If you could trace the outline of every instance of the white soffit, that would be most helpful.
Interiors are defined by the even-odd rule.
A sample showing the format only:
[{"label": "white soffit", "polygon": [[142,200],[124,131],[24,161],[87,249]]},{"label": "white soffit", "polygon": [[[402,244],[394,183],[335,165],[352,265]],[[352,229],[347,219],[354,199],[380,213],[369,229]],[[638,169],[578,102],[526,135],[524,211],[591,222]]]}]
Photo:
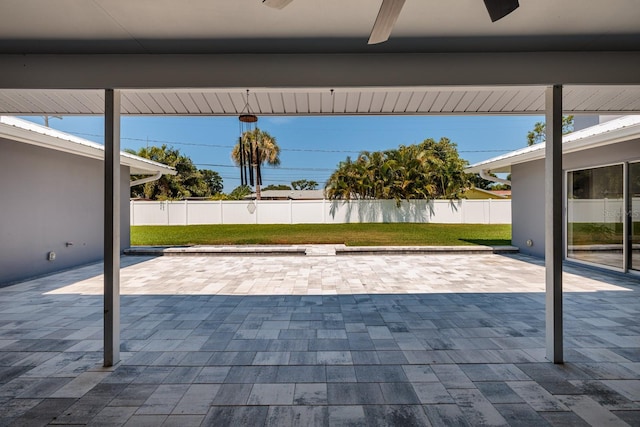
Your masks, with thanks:
[{"label": "white soffit", "polygon": [[[0,138],[11,140],[90,158],[104,160],[104,146],[75,136],[13,117],[0,117]],[[143,175],[160,173],[176,175],[175,169],[159,163],[121,151],[121,164],[130,167],[130,175]]]},{"label": "white soffit", "polygon": [[[544,86],[508,86],[504,87],[426,87],[328,88],[289,88],[283,89],[249,88],[249,108],[252,113],[263,115],[371,115],[538,114],[544,113]],[[186,89],[122,90],[122,115],[237,115],[245,109],[247,95],[244,89]],[[0,114],[17,115],[79,115],[88,114],[99,115],[104,113],[104,96],[102,90],[46,90],[4,89],[0,92]],[[566,86],[564,90],[564,112],[577,114],[628,114],[640,112],[640,86]]]}]

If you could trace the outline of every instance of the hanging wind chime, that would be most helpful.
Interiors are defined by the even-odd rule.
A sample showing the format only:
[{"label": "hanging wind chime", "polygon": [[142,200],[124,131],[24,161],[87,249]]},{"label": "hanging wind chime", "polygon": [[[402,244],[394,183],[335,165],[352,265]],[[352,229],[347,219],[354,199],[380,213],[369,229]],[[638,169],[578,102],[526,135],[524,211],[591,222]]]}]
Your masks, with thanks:
[{"label": "hanging wind chime", "polygon": [[253,186],[258,185],[262,185],[260,166],[260,150],[256,138],[258,117],[250,112],[249,105],[249,90],[247,90],[245,107],[243,111],[239,116],[240,133],[239,140],[239,158],[241,185],[248,185]]}]

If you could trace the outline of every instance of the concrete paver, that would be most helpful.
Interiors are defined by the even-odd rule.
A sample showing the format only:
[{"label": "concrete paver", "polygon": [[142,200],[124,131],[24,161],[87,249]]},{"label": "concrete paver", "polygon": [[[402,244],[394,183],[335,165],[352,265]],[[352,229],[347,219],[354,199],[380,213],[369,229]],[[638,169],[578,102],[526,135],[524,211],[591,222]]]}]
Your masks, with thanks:
[{"label": "concrete paver", "polygon": [[254,249],[250,256],[217,254],[213,256],[122,257],[122,362],[113,369],[101,369],[102,287],[101,265],[91,265],[0,289],[0,425],[259,425],[634,425],[640,418],[640,290],[638,277],[568,266],[564,278],[566,364],[555,366],[544,359],[544,269],[540,260],[514,254],[420,253],[393,255],[380,249],[373,255],[343,255],[342,248],[299,249],[269,257]]}]

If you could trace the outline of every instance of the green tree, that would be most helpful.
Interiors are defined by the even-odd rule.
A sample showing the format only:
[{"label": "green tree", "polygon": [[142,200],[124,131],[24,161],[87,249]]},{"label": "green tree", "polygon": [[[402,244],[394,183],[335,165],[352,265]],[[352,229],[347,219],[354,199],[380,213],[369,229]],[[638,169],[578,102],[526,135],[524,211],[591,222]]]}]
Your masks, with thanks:
[{"label": "green tree", "polygon": [[[527,132],[527,142],[529,146],[542,142],[546,141],[546,127],[545,123],[541,122],[536,122],[532,131]],[[564,135],[569,133],[573,131],[574,118],[573,114],[568,116],[562,116],[562,134]]]},{"label": "green tree", "polygon": [[[487,190],[491,189],[495,182],[487,180],[483,178],[478,174],[469,174],[469,180],[472,187],[480,189]],[[489,174],[494,176],[496,175],[494,174]]]},{"label": "green tree", "polygon": [[438,141],[428,139],[419,144],[398,147],[392,150],[372,152],[365,151],[359,154],[354,162],[350,157],[340,163],[329,179],[326,186],[327,196],[331,199],[395,199],[398,203],[402,200],[415,199],[450,198],[459,198],[469,183],[469,177],[462,171],[468,162],[459,157],[455,143],[446,138],[442,138]]},{"label": "green tree", "polygon": [[201,169],[200,172],[204,181],[209,189],[209,193],[212,195],[220,194],[223,189],[223,180],[221,176],[216,172],[212,170],[206,169]]},{"label": "green tree", "polygon": [[490,189],[491,190],[510,190],[511,188],[511,186],[506,184],[500,183],[496,183],[498,184],[494,184]]},{"label": "green tree", "polygon": [[276,185],[272,184],[268,186],[261,189],[261,191],[274,190],[289,190],[293,189],[289,186],[284,184],[280,184]]},{"label": "green tree", "polygon": [[315,190],[318,186],[319,185],[317,181],[311,180],[302,179],[300,180],[292,181],[291,184],[294,190]]},{"label": "green tree", "polygon": [[236,165],[241,165],[241,152],[244,159],[253,159],[253,163],[250,165],[253,169],[255,179],[256,199],[260,200],[261,196],[260,189],[260,182],[258,174],[258,166],[266,163],[273,166],[278,166],[280,162],[279,154],[280,150],[275,138],[265,131],[257,128],[251,131],[247,131],[243,133],[239,142],[232,148],[231,156]]},{"label": "green tree", "polygon": [[235,200],[240,200],[249,195],[252,193],[251,187],[247,185],[241,185],[232,190],[232,192],[228,194],[228,199]]},{"label": "green tree", "polygon": [[133,150],[125,150],[128,152],[147,159],[176,168],[177,175],[164,175],[155,181],[131,188],[130,193],[131,197],[142,197],[157,200],[170,200],[191,197],[209,197],[218,193],[222,190],[222,179],[217,172],[210,170],[198,170],[190,158],[180,153],[178,149],[164,145],[159,147],[155,146],[140,148],[137,152]]}]

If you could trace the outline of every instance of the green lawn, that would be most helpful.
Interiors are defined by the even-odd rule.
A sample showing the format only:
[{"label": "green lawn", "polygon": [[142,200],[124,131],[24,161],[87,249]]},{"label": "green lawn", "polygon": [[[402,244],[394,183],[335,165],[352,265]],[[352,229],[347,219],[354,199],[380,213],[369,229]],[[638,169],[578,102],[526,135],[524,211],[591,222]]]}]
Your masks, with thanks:
[{"label": "green lawn", "polygon": [[381,224],[365,223],[367,224],[308,224],[286,225],[201,225],[179,226],[131,226],[131,245],[155,245],[162,246],[185,245],[230,245],[253,244],[345,244],[349,246],[366,246],[385,245],[389,246],[418,245],[428,246],[432,245],[445,246],[470,245],[478,244],[485,245],[511,245],[511,225],[452,224],[409,224],[405,223]]},{"label": "green lawn", "polygon": [[[569,223],[568,227],[569,231],[568,236],[570,244],[579,245],[610,244],[622,244],[624,237],[624,231],[622,222],[612,223],[587,223],[578,222],[574,223]],[[633,229],[632,233],[635,237],[640,235],[640,222],[637,221],[632,223]]]}]

